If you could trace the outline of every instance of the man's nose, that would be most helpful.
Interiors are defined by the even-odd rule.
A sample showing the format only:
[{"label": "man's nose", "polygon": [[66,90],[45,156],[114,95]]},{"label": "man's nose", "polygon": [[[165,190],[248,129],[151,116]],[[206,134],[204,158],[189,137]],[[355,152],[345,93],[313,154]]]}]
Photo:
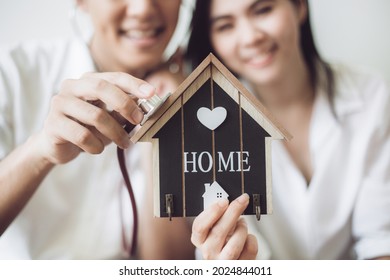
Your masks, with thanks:
[{"label": "man's nose", "polygon": [[155,10],[156,6],[155,0],[128,0],[127,9],[127,15],[137,17],[147,17],[151,15],[152,15]]}]

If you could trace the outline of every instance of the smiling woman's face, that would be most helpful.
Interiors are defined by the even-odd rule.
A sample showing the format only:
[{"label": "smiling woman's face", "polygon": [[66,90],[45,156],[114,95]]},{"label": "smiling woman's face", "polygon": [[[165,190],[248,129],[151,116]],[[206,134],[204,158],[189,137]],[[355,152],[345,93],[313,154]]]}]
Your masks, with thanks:
[{"label": "smiling woman's face", "polygon": [[178,14],[181,2],[180,0],[78,0],[79,6],[90,15],[94,26],[94,34],[92,38],[91,45],[92,54],[99,68],[105,71],[121,71],[135,74],[144,72],[160,63],[162,55],[171,38],[176,26],[178,18]]},{"label": "smiling woman's face", "polygon": [[228,67],[245,79],[257,85],[266,85],[279,82],[292,71],[297,64],[303,61],[300,45],[300,26],[306,16],[305,9],[289,0],[212,0],[210,11],[211,26],[210,35],[212,45],[215,51]]}]

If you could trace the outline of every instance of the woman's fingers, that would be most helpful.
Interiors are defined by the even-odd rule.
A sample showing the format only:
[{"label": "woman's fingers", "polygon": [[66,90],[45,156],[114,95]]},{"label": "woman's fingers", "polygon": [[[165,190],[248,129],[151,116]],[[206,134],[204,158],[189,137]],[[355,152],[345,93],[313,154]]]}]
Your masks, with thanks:
[{"label": "woman's fingers", "polygon": [[210,231],[214,225],[220,218],[223,214],[228,206],[228,199],[222,199],[215,203],[205,210],[195,218],[194,223],[193,221],[191,240],[195,246],[200,247],[204,242],[208,236]]},{"label": "woman's fingers", "polygon": [[244,247],[241,254],[239,258],[241,260],[251,260],[256,259],[257,253],[258,255],[258,245],[257,240],[255,236],[251,234],[248,234],[248,235],[245,242]]},{"label": "woman's fingers", "polygon": [[199,215],[194,221],[193,226],[193,230],[191,239],[194,245],[201,249],[204,259],[237,258],[241,255],[242,249],[244,246],[247,234],[246,224],[242,222],[238,222],[240,216],[247,206],[249,202],[249,197],[247,194],[243,194],[227,206],[227,201],[221,201],[214,204]]},{"label": "woman's fingers", "polygon": [[[215,254],[218,255],[217,259],[223,258],[221,255],[223,249],[226,244],[227,237],[231,240],[232,236],[229,236],[236,226],[240,216],[243,212],[247,206],[249,202],[249,197],[247,194],[243,194],[231,202],[229,206],[219,220],[218,220],[210,231],[206,241],[204,242],[203,246],[206,253],[207,258],[215,258]],[[237,227],[235,230],[237,231]]]},{"label": "woman's fingers", "polygon": [[222,250],[219,256],[219,259],[230,260],[234,260],[239,258],[242,253],[246,240],[246,238],[248,234],[248,229],[246,224],[244,220],[240,219],[237,223],[235,227],[233,232],[222,249]]},{"label": "woman's fingers", "polygon": [[223,215],[214,226],[211,230],[208,239],[213,243],[217,243],[221,240],[226,240],[226,238],[235,226],[239,218],[243,212],[246,208],[249,202],[249,195],[245,193],[240,196],[231,202],[229,206]]},{"label": "woman's fingers", "polygon": [[175,92],[179,85],[184,81],[185,77],[183,66],[183,62],[184,58],[183,55],[183,51],[178,48],[175,54],[171,56],[171,58],[167,62],[163,64],[155,71],[147,76],[145,79],[148,83],[152,84],[156,89],[156,94],[160,96],[164,96],[168,93],[171,93]]}]

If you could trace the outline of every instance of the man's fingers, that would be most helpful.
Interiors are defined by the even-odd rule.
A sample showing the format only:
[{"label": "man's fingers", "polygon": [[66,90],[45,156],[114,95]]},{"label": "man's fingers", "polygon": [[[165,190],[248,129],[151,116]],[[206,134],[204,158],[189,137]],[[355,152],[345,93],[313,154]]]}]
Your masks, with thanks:
[{"label": "man's fingers", "polygon": [[47,124],[51,132],[51,136],[56,138],[59,145],[62,142],[70,142],[84,151],[93,154],[97,154],[102,152],[104,148],[103,142],[90,131],[90,130],[79,123],[69,118],[61,117],[57,117],[55,123],[52,122]]},{"label": "man's fingers", "polygon": [[87,76],[79,80],[66,80],[61,87],[61,93],[66,94],[73,95],[84,101],[102,101],[107,109],[117,111],[127,120],[133,124],[137,124],[141,122],[144,115],[137,105],[137,101],[134,97],[132,92],[126,92],[116,85],[104,79],[97,77],[98,73],[93,76]]},{"label": "man's fingers", "polygon": [[[84,125],[96,128],[97,131],[106,138],[114,142],[122,148],[127,148],[129,145],[129,140],[128,135],[123,128],[106,110],[79,99],[71,95],[58,95],[53,97],[52,102],[52,107],[58,112],[60,112],[66,116]],[[99,134],[94,136],[101,138]],[[96,131],[91,129],[91,132]]]},{"label": "man's fingers", "polygon": [[151,97],[155,94],[155,88],[151,85],[143,80],[134,77],[126,73],[118,72],[104,72],[102,73],[88,73],[83,76],[86,77],[93,77],[105,80],[121,89],[123,91],[127,93],[135,96],[138,98],[142,98],[147,99]]}]

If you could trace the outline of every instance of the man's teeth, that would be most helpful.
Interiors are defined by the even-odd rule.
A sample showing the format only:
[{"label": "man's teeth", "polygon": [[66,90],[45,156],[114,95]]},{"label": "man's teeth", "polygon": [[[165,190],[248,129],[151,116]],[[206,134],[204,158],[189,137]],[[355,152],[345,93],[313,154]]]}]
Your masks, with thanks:
[{"label": "man's teeth", "polygon": [[127,36],[131,38],[138,39],[150,38],[156,36],[157,32],[157,29],[152,29],[154,30],[145,30],[147,31],[139,30],[131,30],[125,33],[126,35]]}]

